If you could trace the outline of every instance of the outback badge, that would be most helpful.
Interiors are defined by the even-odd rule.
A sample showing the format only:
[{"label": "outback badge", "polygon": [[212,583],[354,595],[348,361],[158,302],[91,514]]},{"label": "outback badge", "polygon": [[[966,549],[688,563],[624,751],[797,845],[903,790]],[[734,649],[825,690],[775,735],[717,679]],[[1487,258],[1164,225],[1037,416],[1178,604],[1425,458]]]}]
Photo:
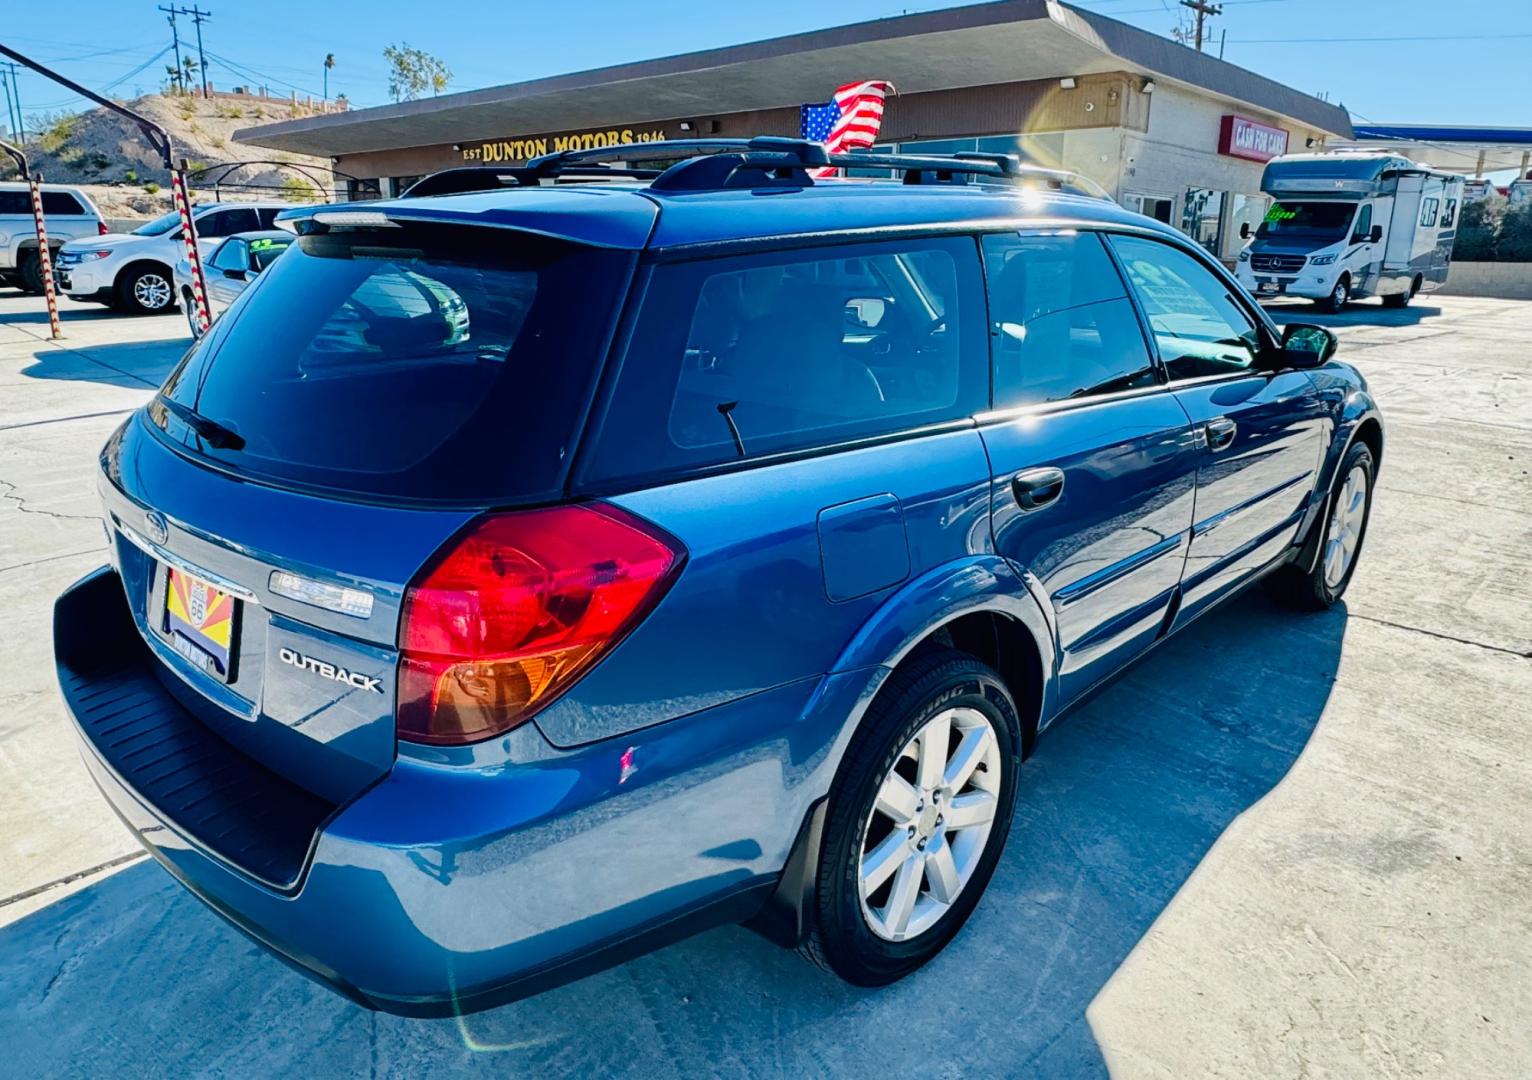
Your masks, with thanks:
[{"label": "outback badge", "polygon": [[347,685],[353,688],[384,694],[379,678],[356,673],[322,660],[302,654],[290,648],[281,647],[278,654],[281,661]]}]

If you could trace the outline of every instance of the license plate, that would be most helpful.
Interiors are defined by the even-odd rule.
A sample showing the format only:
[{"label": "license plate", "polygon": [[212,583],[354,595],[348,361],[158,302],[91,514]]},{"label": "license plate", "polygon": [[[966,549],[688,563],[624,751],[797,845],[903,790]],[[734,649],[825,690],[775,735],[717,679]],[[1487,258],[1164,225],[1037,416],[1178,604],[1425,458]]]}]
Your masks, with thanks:
[{"label": "license plate", "polygon": [[234,597],[193,575],[174,567],[168,567],[162,630],[173,648],[181,655],[211,675],[227,683],[232,678],[237,626],[238,602]]},{"label": "license plate", "polygon": [[1261,294],[1279,294],[1285,291],[1285,283],[1272,281],[1259,281],[1257,291]]}]

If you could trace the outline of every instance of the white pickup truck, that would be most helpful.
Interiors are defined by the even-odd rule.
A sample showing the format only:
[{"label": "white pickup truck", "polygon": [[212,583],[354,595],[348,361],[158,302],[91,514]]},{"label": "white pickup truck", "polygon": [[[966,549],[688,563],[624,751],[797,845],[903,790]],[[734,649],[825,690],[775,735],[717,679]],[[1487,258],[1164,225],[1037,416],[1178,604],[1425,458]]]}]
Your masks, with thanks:
[{"label": "white pickup truck", "polygon": [[[59,287],[74,300],[101,302],[131,314],[157,314],[174,310],[176,303],[173,268],[186,255],[178,213],[171,211],[127,234],[108,234],[66,244],[55,261],[55,274]],[[290,207],[290,203],[241,202],[237,203],[205,203],[192,208],[203,260],[228,236],[270,228],[277,213]]]},{"label": "white pickup truck", "polygon": [[[42,293],[43,284],[29,184],[16,182],[0,182],[0,284],[11,285],[32,293]],[[108,230],[100,212],[85,193],[76,188],[50,184],[41,184],[41,197],[50,252],[56,261],[59,250],[67,241],[105,234]]]}]

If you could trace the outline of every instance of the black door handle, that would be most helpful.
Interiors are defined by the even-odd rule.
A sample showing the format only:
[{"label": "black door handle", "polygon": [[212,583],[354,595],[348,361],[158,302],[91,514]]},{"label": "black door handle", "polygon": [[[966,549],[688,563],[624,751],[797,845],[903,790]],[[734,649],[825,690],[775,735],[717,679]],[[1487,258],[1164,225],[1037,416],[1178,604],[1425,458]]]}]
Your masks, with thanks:
[{"label": "black door handle", "polygon": [[1237,432],[1237,426],[1234,421],[1226,417],[1218,417],[1204,424],[1204,431],[1209,450],[1215,452],[1225,449],[1231,445]]},{"label": "black door handle", "polygon": [[1043,467],[1021,471],[1012,478],[1011,485],[1014,499],[1023,511],[1030,511],[1041,509],[1057,500],[1063,490],[1065,477],[1061,469],[1051,467]]}]

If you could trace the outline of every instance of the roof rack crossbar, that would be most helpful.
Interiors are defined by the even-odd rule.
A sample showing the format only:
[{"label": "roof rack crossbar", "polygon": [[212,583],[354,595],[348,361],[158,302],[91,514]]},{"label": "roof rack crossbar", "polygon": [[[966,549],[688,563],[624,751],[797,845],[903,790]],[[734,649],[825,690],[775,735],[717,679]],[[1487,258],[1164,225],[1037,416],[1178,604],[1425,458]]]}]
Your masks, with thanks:
[{"label": "roof rack crossbar", "polygon": [[[762,137],[665,140],[558,151],[529,160],[525,166],[501,168],[482,166],[453,169],[427,177],[410,189],[408,195],[434,195],[517,186],[534,186],[548,179],[619,177],[650,180],[656,190],[678,192],[749,186],[807,186],[813,183],[810,170],[829,167],[847,169],[885,169],[903,173],[906,184],[956,183],[970,177],[1005,183],[1044,185],[1061,191],[1106,197],[1094,183],[1068,170],[1046,168],[1022,162],[1015,154],[964,152],[949,156],[869,152],[830,155],[822,143],[786,137]],[[647,162],[676,162],[666,167],[648,166]],[[646,163],[641,167],[617,164],[631,161]]]}]

